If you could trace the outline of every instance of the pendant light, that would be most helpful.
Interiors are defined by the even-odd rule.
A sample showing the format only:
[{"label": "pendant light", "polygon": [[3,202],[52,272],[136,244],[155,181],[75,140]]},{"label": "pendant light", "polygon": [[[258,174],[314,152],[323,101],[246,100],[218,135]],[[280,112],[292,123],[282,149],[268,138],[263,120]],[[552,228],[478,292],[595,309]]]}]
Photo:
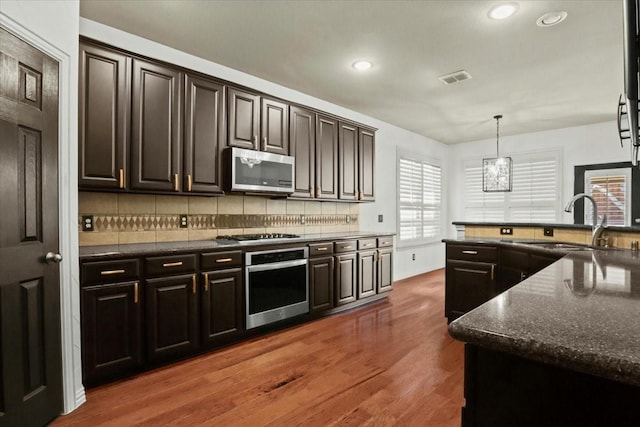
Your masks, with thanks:
[{"label": "pendant light", "polygon": [[502,117],[502,115],[493,116],[496,121],[496,158],[483,158],[483,192],[508,192],[512,191],[512,159],[509,157],[500,157],[499,152],[499,121]]}]

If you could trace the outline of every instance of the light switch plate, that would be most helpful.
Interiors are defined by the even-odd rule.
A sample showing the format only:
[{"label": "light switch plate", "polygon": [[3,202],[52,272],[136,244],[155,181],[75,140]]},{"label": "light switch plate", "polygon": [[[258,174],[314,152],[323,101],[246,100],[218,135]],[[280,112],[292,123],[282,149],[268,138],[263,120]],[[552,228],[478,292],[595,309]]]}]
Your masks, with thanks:
[{"label": "light switch plate", "polygon": [[378,222],[381,223],[383,222],[383,216],[384,215],[380,214],[378,216]]}]

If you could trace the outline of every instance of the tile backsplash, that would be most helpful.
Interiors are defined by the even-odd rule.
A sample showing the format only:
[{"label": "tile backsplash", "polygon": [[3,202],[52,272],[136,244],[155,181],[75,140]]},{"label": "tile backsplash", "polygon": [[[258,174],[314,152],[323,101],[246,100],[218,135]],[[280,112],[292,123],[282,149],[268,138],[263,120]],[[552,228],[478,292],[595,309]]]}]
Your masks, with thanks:
[{"label": "tile backsplash", "polygon": [[[219,235],[259,233],[281,233],[308,234],[324,232],[340,232],[359,231],[359,204],[351,203],[288,200],[257,196],[231,195],[220,197],[209,197],[125,194],[90,192],[79,192],[79,216],[78,220],[79,240],[81,246],[213,239]],[[94,231],[82,231],[82,216],[94,216]],[[184,214],[189,219],[187,228],[180,228],[180,218]]]}]

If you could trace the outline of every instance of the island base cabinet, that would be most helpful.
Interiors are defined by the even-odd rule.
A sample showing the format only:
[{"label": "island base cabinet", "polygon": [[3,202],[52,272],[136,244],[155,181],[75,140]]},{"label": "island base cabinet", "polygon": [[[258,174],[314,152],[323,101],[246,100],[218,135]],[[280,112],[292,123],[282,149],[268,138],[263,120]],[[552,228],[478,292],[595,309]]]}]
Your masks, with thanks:
[{"label": "island base cabinet", "polygon": [[462,409],[462,426],[640,426],[640,412],[637,407],[640,400],[640,387],[594,376],[526,359],[507,353],[489,350],[470,344],[465,344],[465,370],[464,389],[465,405]]},{"label": "island base cabinet", "polygon": [[141,310],[139,282],[127,282],[86,287],[81,290],[82,346],[83,378],[85,384],[92,384],[135,368],[142,365],[141,321]]},{"label": "island base cabinet", "polygon": [[147,357],[149,361],[165,360],[183,355],[193,351],[197,348],[198,316],[197,306],[198,294],[196,274],[192,274],[147,280],[145,284],[146,307]]},{"label": "island base cabinet", "polygon": [[202,273],[203,286],[201,290],[201,328],[202,342],[204,346],[213,346],[221,344],[241,335],[243,331],[243,313],[242,270],[238,268],[226,270]]},{"label": "island base cabinet", "polygon": [[496,268],[496,264],[462,261],[447,260],[446,270],[445,301],[445,315],[450,322],[469,311],[475,308],[492,298],[496,284],[496,278],[495,274]]}]

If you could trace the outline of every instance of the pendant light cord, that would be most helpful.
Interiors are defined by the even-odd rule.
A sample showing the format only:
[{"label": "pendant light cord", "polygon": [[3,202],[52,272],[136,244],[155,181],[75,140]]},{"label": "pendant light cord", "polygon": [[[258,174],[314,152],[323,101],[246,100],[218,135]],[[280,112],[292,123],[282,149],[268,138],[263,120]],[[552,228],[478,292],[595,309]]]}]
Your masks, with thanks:
[{"label": "pendant light cord", "polygon": [[497,153],[496,157],[500,158],[499,153],[499,120],[504,116],[500,115],[493,116],[495,117],[493,118],[496,119],[496,153]]}]

